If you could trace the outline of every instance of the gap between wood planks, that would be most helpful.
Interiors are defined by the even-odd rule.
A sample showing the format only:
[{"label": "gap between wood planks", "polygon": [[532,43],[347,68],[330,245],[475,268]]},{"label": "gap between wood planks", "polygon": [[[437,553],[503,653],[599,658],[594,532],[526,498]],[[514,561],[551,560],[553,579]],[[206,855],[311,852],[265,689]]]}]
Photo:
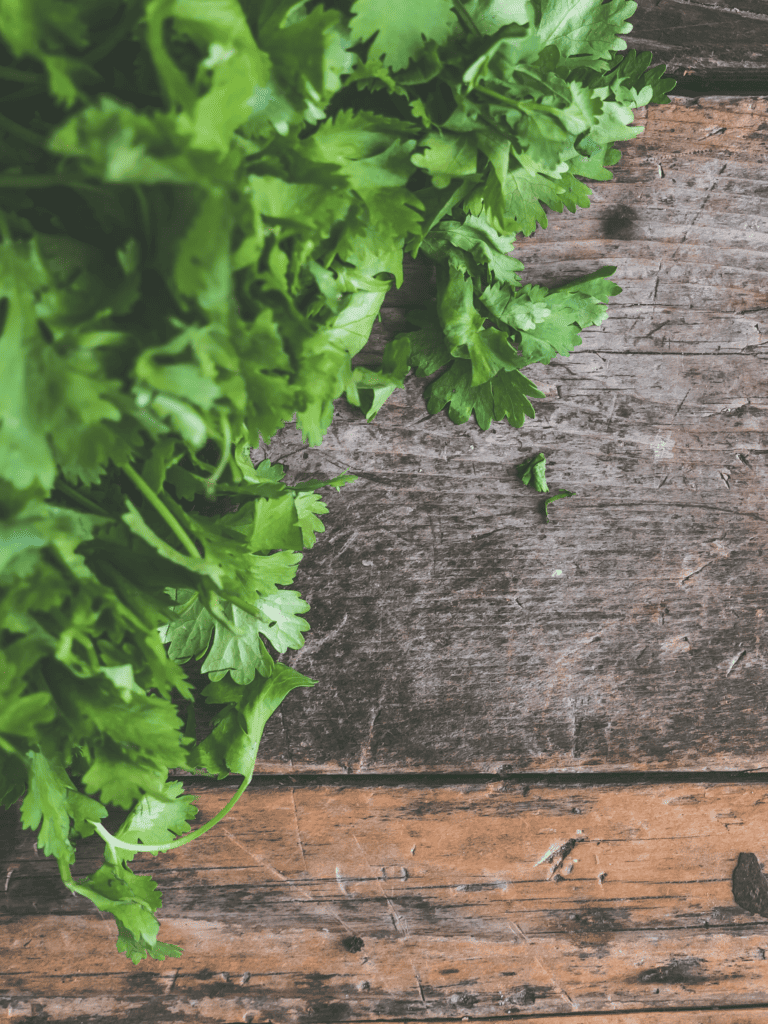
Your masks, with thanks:
[{"label": "gap between wood planks", "polygon": [[[248,789],[290,785],[298,787],[338,785],[343,786],[397,786],[410,784],[419,786],[438,787],[503,782],[510,785],[528,786],[546,784],[558,786],[587,785],[686,784],[735,782],[768,779],[768,765],[757,769],[732,771],[592,772],[585,770],[576,772],[510,773],[374,773],[302,773],[254,775]],[[195,784],[210,785],[211,789],[232,787],[234,779],[228,778],[223,780],[181,771],[167,773],[172,777],[194,780]]]}]

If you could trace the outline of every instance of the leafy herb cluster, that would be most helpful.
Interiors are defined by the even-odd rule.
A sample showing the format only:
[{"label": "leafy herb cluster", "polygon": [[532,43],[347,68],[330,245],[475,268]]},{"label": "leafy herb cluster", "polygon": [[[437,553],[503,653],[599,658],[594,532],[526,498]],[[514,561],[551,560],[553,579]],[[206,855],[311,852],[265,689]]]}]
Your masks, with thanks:
[{"label": "leafy herb cluster", "polygon": [[[545,211],[589,206],[587,180],[607,181],[620,154],[612,143],[636,137],[632,108],[663,102],[674,83],[620,38],[637,6],[627,0],[226,0],[206,5],[192,0],[13,0],[0,24],[0,804],[23,799],[20,817],[46,855],[56,856],[64,884],[117,918],[117,948],[133,961],[182,955],[179,947],[158,941],[160,895],[153,880],[128,867],[136,852],[172,849],[210,829],[238,799],[252,777],[264,724],[288,693],[315,683],[273,657],[302,646],[308,605],[290,585],[328,510],[316,491],[355,481],[352,473],[288,486],[268,459],[255,466],[250,452],[295,418],[306,443],[319,446],[342,395],[371,420],[411,370],[419,377],[443,371],[426,389],[427,409],[462,424],[473,412],[482,430],[494,420],[521,427],[541,393],[520,371],[574,351],[583,328],[603,321],[611,294],[610,266],[556,289],[520,284],[521,262],[510,257],[516,235],[547,226]],[[409,312],[410,329],[387,343],[380,368],[350,366],[367,342],[388,289],[402,284],[404,251],[436,264],[436,300]],[[244,776],[235,796],[210,823],[183,838],[198,810],[169,769]],[[220,706],[211,735],[197,743],[193,710],[184,724],[170,698],[195,698],[181,665],[202,658],[206,702]],[[72,879],[76,840],[96,833],[105,840],[104,865],[84,879]],[[102,826],[110,807],[127,813],[115,836]],[[230,510],[213,518],[205,504],[215,494]]]}]

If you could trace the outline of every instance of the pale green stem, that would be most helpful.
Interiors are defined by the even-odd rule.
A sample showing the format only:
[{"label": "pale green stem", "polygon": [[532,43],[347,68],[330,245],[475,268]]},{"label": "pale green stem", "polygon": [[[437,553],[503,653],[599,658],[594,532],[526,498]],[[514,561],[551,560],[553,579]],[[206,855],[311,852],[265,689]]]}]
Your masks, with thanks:
[{"label": "pale green stem", "polygon": [[180,847],[207,832],[224,817],[239,799],[252,779],[255,766],[245,778],[243,782],[231,800],[206,824],[192,833],[168,844],[156,845],[132,844],[126,843],[113,836],[97,821],[89,821],[98,833],[107,843],[111,847],[115,847],[134,852],[160,852]]},{"label": "pale green stem", "polygon": [[547,105],[536,103],[532,101],[522,102],[516,101],[484,86],[476,85],[473,89],[496,100],[504,105],[509,107],[526,111],[530,108],[558,117],[562,115],[562,111]]},{"label": "pale green stem", "polygon": [[129,463],[122,467],[124,471],[161,516],[184,546],[189,554],[196,558],[200,557],[199,553],[193,542],[176,519],[143,479]]},{"label": "pale green stem", "polygon": [[215,486],[223,471],[226,465],[230,455],[231,441],[231,428],[227,417],[223,410],[220,413],[224,437],[222,451],[219,462],[214,472],[206,481],[206,491],[209,497],[215,490]]}]

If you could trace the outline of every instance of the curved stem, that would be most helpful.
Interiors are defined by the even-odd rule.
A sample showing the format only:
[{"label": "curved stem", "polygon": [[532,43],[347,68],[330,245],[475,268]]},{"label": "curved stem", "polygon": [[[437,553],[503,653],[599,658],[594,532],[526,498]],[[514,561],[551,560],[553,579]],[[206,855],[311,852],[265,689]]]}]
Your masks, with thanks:
[{"label": "curved stem", "polygon": [[91,51],[86,53],[81,59],[93,64],[103,60],[128,33],[137,16],[138,0],[133,0],[128,5],[119,23],[111,33]]},{"label": "curved stem", "polygon": [[230,424],[226,415],[222,409],[220,414],[224,436],[222,451],[220,459],[218,464],[212,475],[206,481],[206,492],[208,496],[211,496],[215,490],[215,486],[223,471],[227,463],[230,456],[230,450],[232,441]]},{"label": "curved stem", "polygon": [[208,831],[224,817],[239,799],[251,781],[255,767],[255,763],[254,766],[230,801],[208,823],[187,836],[167,844],[157,845],[133,844],[126,843],[113,836],[98,822],[89,820],[97,832],[110,846],[134,852],[158,852],[177,848],[184,845]]},{"label": "curved stem", "polygon": [[200,555],[194,544],[181,525],[143,479],[130,464],[126,463],[122,468],[126,474],[161,516],[184,546],[189,554],[198,559]]},{"label": "curved stem", "polygon": [[4,750],[9,754],[18,757],[22,762],[26,763],[25,756],[22,754],[11,745],[0,737],[0,749]]}]

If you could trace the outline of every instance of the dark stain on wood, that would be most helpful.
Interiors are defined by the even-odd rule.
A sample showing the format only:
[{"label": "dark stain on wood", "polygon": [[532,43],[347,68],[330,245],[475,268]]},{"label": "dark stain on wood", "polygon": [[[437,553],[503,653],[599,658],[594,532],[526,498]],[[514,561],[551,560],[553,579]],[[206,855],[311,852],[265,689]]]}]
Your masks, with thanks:
[{"label": "dark stain on wood", "polygon": [[751,913],[768,918],[768,883],[760,867],[757,857],[752,853],[740,853],[733,874],[733,893],[735,902],[741,907]]}]

